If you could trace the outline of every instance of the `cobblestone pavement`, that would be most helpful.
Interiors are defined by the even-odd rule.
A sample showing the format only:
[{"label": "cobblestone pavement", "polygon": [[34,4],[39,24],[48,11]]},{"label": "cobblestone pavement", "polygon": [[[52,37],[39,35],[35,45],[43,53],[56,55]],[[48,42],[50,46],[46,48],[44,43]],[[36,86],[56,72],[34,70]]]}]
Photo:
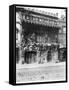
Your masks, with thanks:
[{"label": "cobblestone pavement", "polygon": [[46,81],[44,82],[53,81],[62,81],[66,79],[65,76],[66,78],[66,67],[64,63],[60,64],[62,65],[57,64],[59,65],[55,65],[49,66],[51,65],[42,67],[30,68],[21,68],[16,70],[16,82],[23,82],[24,83],[30,81],[31,82],[35,82],[42,81],[40,82]]}]

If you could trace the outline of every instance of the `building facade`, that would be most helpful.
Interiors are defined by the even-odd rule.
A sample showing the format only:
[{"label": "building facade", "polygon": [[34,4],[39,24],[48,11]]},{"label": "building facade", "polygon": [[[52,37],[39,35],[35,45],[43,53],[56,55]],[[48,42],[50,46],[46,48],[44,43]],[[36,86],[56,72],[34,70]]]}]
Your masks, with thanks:
[{"label": "building facade", "polygon": [[49,13],[49,14],[45,12],[37,11],[35,11],[35,9],[20,8],[16,8],[16,59],[17,63],[22,63],[20,64],[28,63],[26,64],[35,63],[42,63],[53,62],[57,62],[61,61],[58,59],[60,58],[59,54],[58,54],[60,50],[58,49],[63,48],[67,49],[66,48],[66,20],[63,20],[59,19],[57,15]]}]

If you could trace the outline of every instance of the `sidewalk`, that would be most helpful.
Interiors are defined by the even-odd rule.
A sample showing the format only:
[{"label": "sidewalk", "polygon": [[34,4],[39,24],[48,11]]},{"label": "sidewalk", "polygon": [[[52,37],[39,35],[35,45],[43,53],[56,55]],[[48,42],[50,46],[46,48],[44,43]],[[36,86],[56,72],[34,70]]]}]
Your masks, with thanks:
[{"label": "sidewalk", "polygon": [[50,62],[50,63],[38,64],[37,63],[31,64],[25,64],[19,65],[21,64],[16,64],[16,69],[29,68],[36,68],[40,67],[44,67],[48,66],[46,67],[51,66],[59,66],[67,64],[65,62],[55,63]]}]

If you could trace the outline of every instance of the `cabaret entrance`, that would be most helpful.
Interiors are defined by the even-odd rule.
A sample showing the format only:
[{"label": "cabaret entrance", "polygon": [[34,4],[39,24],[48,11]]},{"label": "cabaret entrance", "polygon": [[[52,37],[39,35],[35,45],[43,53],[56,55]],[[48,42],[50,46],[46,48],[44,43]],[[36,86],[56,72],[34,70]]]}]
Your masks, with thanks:
[{"label": "cabaret entrance", "polygon": [[57,51],[58,47],[58,34],[59,28],[55,27],[45,26],[43,25],[33,24],[25,22],[23,22],[23,30],[24,28],[23,35],[25,43],[24,47],[26,48],[22,48],[25,50],[23,50],[24,54],[24,62],[28,64],[35,63],[41,63],[52,62],[56,62],[58,59],[58,49]]}]

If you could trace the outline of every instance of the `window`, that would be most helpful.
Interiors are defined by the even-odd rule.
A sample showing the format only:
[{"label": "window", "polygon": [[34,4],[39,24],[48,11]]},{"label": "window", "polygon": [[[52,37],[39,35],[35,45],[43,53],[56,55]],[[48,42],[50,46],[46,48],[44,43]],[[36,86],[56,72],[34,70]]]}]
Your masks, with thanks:
[{"label": "window", "polygon": [[66,33],[66,28],[64,26],[63,31],[63,33]]}]

